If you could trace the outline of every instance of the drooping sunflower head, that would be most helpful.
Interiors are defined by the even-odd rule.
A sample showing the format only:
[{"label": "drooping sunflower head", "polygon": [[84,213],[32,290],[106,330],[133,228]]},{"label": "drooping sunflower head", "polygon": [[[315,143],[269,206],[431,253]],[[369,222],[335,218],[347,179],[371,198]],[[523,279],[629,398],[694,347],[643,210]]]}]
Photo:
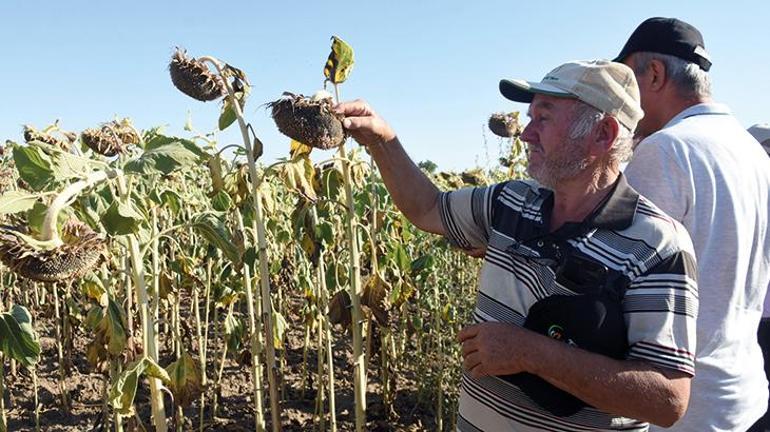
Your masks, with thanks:
[{"label": "drooping sunflower head", "polygon": [[518,112],[514,112],[512,113],[496,113],[491,115],[488,121],[488,127],[495,135],[506,138],[519,136],[523,129],[518,118]]},{"label": "drooping sunflower head", "polygon": [[45,282],[72,281],[80,278],[100,265],[107,256],[107,248],[106,241],[99,235],[81,222],[72,219],[62,227],[62,239],[64,244],[53,249],[47,250],[38,249],[25,241],[23,236],[18,236],[19,232],[6,229],[0,229],[0,261],[16,273],[22,276],[36,281]]},{"label": "drooping sunflower head", "polygon": [[310,98],[285,92],[281,98],[269,104],[272,112],[272,117],[280,132],[289,137],[304,144],[321,149],[328,149],[336,147],[345,142],[347,135],[342,124],[342,116],[334,113],[332,98]]},{"label": "drooping sunflower head", "polygon": [[[97,153],[109,157],[114,156],[125,151],[126,144],[121,137],[127,138],[133,140],[133,132],[127,133],[114,122],[102,124],[100,128],[91,128],[87,129],[81,133],[81,141],[92,150]],[[138,136],[135,141],[138,143]]]},{"label": "drooping sunflower head", "polygon": [[63,133],[64,138],[60,138],[51,134],[39,131],[29,125],[24,125],[23,135],[25,142],[39,141],[56,147],[65,151],[69,151],[70,146],[74,139],[68,139],[71,137],[67,134]]},{"label": "drooping sunflower head", "polygon": [[136,130],[132,126],[130,121],[127,117],[119,121],[115,120],[107,124],[115,129],[120,140],[124,145],[131,145],[129,144],[137,145],[141,143],[141,139]]},{"label": "drooping sunflower head", "polygon": [[224,83],[221,77],[215,74],[201,61],[187,55],[184,50],[177,48],[174,53],[169,64],[170,76],[175,87],[185,94],[199,101],[210,101],[215,100],[224,95],[225,91]]}]

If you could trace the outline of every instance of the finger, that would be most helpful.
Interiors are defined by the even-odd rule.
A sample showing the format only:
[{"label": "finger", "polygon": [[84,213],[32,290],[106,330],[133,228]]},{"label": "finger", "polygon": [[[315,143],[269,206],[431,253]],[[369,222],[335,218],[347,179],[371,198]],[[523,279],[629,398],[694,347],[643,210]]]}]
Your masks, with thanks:
[{"label": "finger", "polygon": [[476,366],[471,370],[469,372],[474,379],[478,379],[487,376],[488,374],[486,370],[482,364],[479,364]]},{"label": "finger", "polygon": [[372,126],[372,122],[370,118],[366,117],[346,117],[343,121],[343,127],[348,130],[370,129]]},{"label": "finger", "polygon": [[357,100],[344,102],[340,103],[334,107],[334,111],[339,114],[342,114],[346,116],[371,116],[375,113],[368,104],[363,100],[359,99]]},{"label": "finger", "polygon": [[473,257],[478,258],[482,258],[484,257],[486,253],[486,249],[484,248],[475,248],[477,249],[473,249],[466,251],[467,254]]},{"label": "finger", "polygon": [[481,363],[480,355],[473,353],[464,358],[463,363],[463,368],[470,372],[472,372],[474,368],[478,367]]},{"label": "finger", "polygon": [[475,338],[472,338],[467,340],[462,343],[462,353],[463,357],[464,357],[474,352],[478,351],[477,343],[476,342]]},{"label": "finger", "polygon": [[476,336],[478,332],[478,325],[473,325],[466,327],[459,332],[457,336],[459,342],[463,342],[467,340]]}]

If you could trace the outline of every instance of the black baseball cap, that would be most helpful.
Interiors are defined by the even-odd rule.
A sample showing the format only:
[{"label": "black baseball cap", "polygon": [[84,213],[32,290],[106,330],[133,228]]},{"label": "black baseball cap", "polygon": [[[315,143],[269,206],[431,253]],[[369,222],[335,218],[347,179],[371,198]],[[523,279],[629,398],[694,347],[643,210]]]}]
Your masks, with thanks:
[{"label": "black baseball cap", "polygon": [[643,51],[672,55],[696,64],[704,71],[708,71],[712,65],[710,57],[706,51],[702,35],[698,29],[687,23],[675,18],[654,17],[646,20],[639,25],[631,35],[619,54],[613,61],[621,62],[632,53]]}]

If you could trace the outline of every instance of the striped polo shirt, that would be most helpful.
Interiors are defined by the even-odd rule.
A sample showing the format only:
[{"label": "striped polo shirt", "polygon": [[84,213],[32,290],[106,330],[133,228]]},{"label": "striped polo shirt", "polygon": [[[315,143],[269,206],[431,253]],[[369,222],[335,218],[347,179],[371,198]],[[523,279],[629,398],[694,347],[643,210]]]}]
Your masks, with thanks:
[{"label": "striped polo shirt", "polygon": [[[441,194],[439,204],[441,216],[449,242],[462,249],[486,248],[474,317],[475,322],[503,322],[523,325],[530,307],[539,300],[554,295],[578,295],[581,288],[562,282],[557,269],[563,257],[576,257],[597,264],[619,289],[628,343],[626,358],[646,361],[661,367],[693,374],[696,320],[698,303],[694,254],[690,238],[684,228],[631,188],[621,174],[605,200],[582,223],[567,223],[549,234],[549,218],[553,205],[553,193],[532,181],[511,181],[484,187],[462,189]],[[487,431],[608,431],[612,430],[647,431],[647,423],[606,413],[591,407],[585,407],[567,417],[557,417],[541,407],[515,385],[499,377],[489,376],[476,379],[464,372],[461,385],[457,429],[464,432]]]}]

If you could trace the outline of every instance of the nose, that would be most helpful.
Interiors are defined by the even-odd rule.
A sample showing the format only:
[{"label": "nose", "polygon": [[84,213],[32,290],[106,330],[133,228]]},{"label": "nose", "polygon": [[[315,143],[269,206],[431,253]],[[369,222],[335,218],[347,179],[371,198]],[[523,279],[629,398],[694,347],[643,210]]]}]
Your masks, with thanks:
[{"label": "nose", "polygon": [[520,136],[520,139],[525,142],[530,143],[535,142],[536,140],[536,135],[534,131],[532,126],[532,122],[530,121],[525,127],[522,132]]}]

